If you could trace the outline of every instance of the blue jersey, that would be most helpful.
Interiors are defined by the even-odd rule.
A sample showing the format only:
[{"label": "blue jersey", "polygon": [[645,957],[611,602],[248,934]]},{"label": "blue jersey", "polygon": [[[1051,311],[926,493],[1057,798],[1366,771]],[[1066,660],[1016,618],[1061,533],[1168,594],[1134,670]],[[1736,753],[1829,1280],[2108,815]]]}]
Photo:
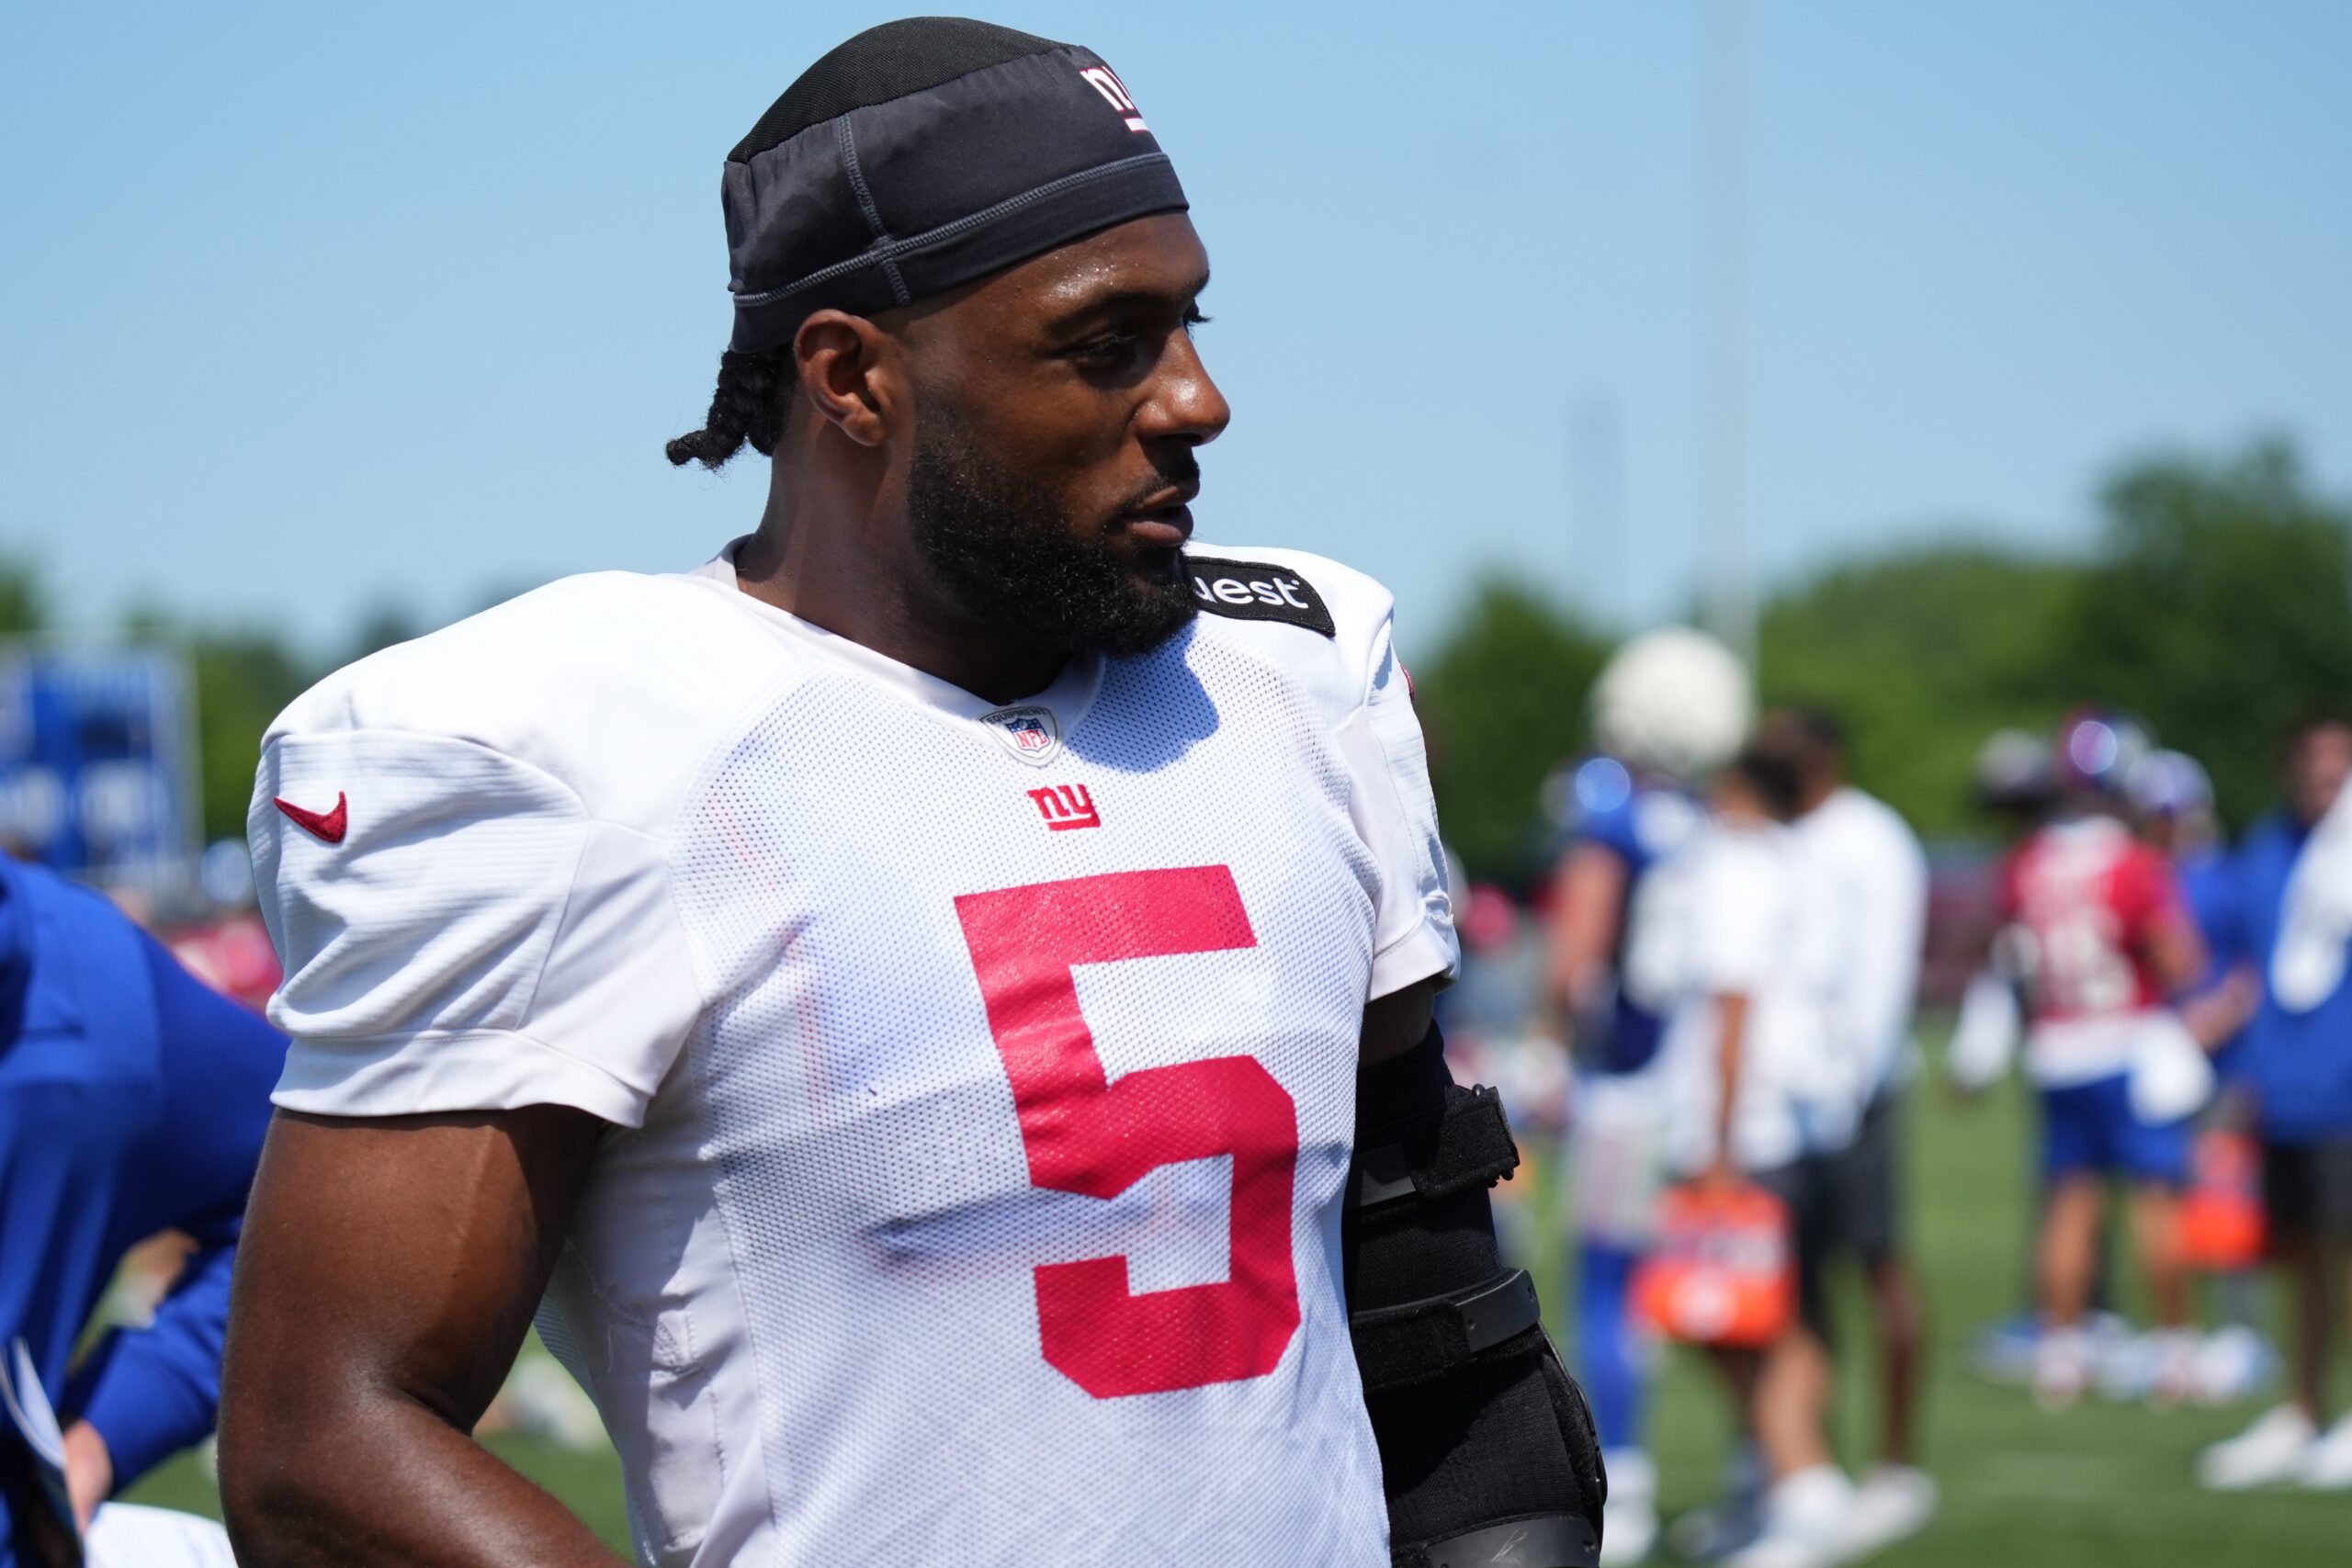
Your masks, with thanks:
[{"label": "blue jersey", "polygon": [[[2188,912],[2203,942],[2210,962],[2204,977],[2190,991],[2199,996],[2218,987],[2232,971],[2249,961],[2245,942],[2243,893],[2238,864],[2219,848],[2207,847],[2184,854],[2173,863]],[[2243,1052],[2239,1049],[2241,1036],[2233,1035],[2214,1049],[2214,1066],[2225,1077],[2235,1078],[2244,1071]]]},{"label": "blue jersey", "polygon": [[[40,869],[0,859],[0,1345],[22,1336],[42,1384],[65,1417],[85,1416],[107,1441],[120,1486],[212,1429],[231,1262],[284,1053],[284,1041],[253,1012],[208,990],[104,898]],[[108,1336],[67,1376],[74,1346],[127,1248],[166,1227],[187,1233],[198,1248],[149,1327]],[[12,1426],[0,1419],[0,1568],[13,1562],[11,1508],[33,1506],[27,1456]]]},{"label": "blue jersey", "polygon": [[[2258,1095],[2261,1130],[2267,1139],[2288,1145],[2352,1139],[2352,983],[2346,983],[2308,1013],[2290,1013],[2267,996],[2239,1039],[2244,1069]],[[2235,858],[2245,955],[2267,975],[2279,933],[2288,882],[2310,836],[2309,829],[2287,815],[2278,814],[2261,820],[2245,838]]]},{"label": "blue jersey", "polygon": [[1684,841],[1702,816],[1694,800],[1677,789],[1637,782],[1622,763],[1604,756],[1582,762],[1573,774],[1565,838],[1567,848],[1589,842],[1610,851],[1626,869],[1609,1003],[1605,1015],[1577,1020],[1577,1062],[1589,1072],[1629,1073],[1640,1070],[1655,1057],[1664,1034],[1664,1019],[1626,997],[1622,983],[1623,962],[1634,899],[1642,883],[1657,865]]}]

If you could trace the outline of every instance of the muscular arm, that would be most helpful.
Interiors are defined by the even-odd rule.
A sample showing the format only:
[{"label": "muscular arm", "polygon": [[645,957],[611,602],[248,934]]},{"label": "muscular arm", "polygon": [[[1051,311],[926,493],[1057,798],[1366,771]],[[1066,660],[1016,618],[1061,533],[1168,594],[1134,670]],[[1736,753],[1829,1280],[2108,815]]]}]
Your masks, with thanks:
[{"label": "muscular arm", "polygon": [[2147,956],[2161,986],[2167,994],[2180,994],[2204,981],[2210,963],[2203,939],[2184,911],[2176,908],[2165,911],[2150,926],[2146,940]]},{"label": "muscular arm", "polygon": [[268,1136],[244,1227],[229,1327],[219,1450],[226,1521],[244,1568],[412,1568],[530,1564],[537,1568],[608,1568],[615,1560],[579,1519],[472,1440],[470,1429],[499,1387],[529,1325],[605,1124],[580,1111],[543,1106],[511,1111],[346,1120],[280,1112]]},{"label": "muscular arm", "polygon": [[2212,959],[2205,941],[2185,911],[2176,909],[2156,922],[2148,935],[2149,961],[2166,994],[2176,998],[2180,1019],[2199,1045],[2210,1051],[2229,1041],[2249,1021],[2261,1003],[2259,978],[2242,964],[2232,968],[2211,986]]},{"label": "muscular arm", "polygon": [[1433,999],[1440,984],[1433,976],[1366,1004],[1360,1051],[1361,1065],[1367,1066],[1396,1057],[1418,1043],[1428,1034],[1433,1013]]}]

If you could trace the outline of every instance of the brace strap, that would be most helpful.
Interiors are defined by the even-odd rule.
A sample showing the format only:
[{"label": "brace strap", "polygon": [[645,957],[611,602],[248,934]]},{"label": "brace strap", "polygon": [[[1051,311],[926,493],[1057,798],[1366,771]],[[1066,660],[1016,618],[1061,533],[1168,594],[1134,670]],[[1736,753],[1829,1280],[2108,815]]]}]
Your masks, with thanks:
[{"label": "brace strap", "polygon": [[1509,1178],[1520,1161],[1498,1091],[1481,1085],[1452,1100],[1433,1119],[1408,1125],[1419,1135],[1359,1149],[1350,1175],[1347,1201],[1353,1209],[1371,1208],[1413,1195],[1429,1200],[1444,1197],[1475,1185],[1487,1186]]},{"label": "brace strap", "polygon": [[1514,1269],[1465,1290],[1392,1307],[1358,1312],[1351,1316],[1351,1325],[1363,1386],[1368,1394],[1437,1379],[1489,1349],[1539,1325],[1540,1311],[1532,1280],[1524,1269]]}]

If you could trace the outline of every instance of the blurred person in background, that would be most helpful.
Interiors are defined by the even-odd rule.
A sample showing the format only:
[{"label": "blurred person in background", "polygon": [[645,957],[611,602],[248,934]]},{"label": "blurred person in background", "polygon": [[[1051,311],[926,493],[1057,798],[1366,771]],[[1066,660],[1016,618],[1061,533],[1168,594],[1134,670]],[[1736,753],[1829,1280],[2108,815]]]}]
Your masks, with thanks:
[{"label": "blurred person in background", "polygon": [[[2004,953],[1989,943],[1990,931],[1977,933],[1978,943],[1987,953],[1967,980],[1945,1061],[1951,1087],[1963,1095],[1983,1091],[2007,1071],[2021,1038],[2023,1021],[2017,977],[2003,969]],[[1991,735],[1981,748],[1973,769],[1972,788],[1978,808],[1999,826],[2004,848],[2013,848],[2041,825],[2054,803],[2055,783],[2050,738],[2007,728]]]},{"label": "blurred person in background", "polygon": [[2127,722],[2085,712],[2060,728],[2055,754],[2059,795],[2051,818],[2006,857],[1999,871],[2000,938],[2026,1000],[2026,1068],[2042,1100],[2045,1201],[2038,1247],[2038,1290],[2043,1322],[2032,1379],[2037,1398],[2052,1409],[2074,1403],[2097,1370],[2086,1322],[2109,1178],[2131,1182],[2135,1240],[2157,1320],[2152,1393],[2162,1401],[2185,1397],[2193,1384],[2197,1339],[2188,1327],[2187,1287],[2177,1247],[2175,1204],[2188,1170],[2189,1118],[2210,1091],[2210,1072],[2195,1042],[2165,1000],[2201,979],[2207,961],[2167,863],[2122,820],[2121,782],[2142,744]]},{"label": "blurred person in background", "polygon": [[1863,1072],[1855,1055],[1828,1048],[1835,927],[1821,916],[1829,897],[1804,844],[1791,829],[1804,797],[1803,780],[1788,757],[1751,745],[1714,781],[1712,819],[1678,866],[1672,886],[1683,987],[1666,1039],[1674,1121],[1669,1134],[1675,1167],[1719,1192],[1750,1182],[1777,1197],[1792,1220],[1801,1311],[1764,1351],[1717,1350],[1741,1429],[1753,1436],[1770,1480],[1761,1498],[1759,1533],[1721,1558],[1736,1568],[1814,1568],[1846,1557],[1855,1490],[1831,1454],[1826,1426],[1830,1379],[1825,1336],[1823,1217],[1835,1159],[1853,1144],[1861,1109]]},{"label": "blurred person in background", "polygon": [[[2177,750],[2155,750],[2133,765],[2126,780],[2127,795],[2143,836],[2172,865],[2188,913],[2206,948],[2207,972],[2183,997],[2183,1009],[2199,1014],[2195,1032],[2209,1041],[2220,1089],[2199,1122],[2196,1156],[2202,1161],[2230,1139],[2242,1139],[2252,1114],[2251,1093],[2243,1080],[2244,1054],[2236,1048],[2243,1027],[2259,998],[2259,984],[2246,961],[2242,902],[2236,872],[2227,854],[2209,774],[2196,760]],[[2240,1268],[2220,1275],[2217,1329],[2199,1348],[2194,1389],[2199,1398],[2214,1404],[2245,1396],[2265,1374],[2272,1358],[2259,1333],[2259,1280],[2256,1269]]]},{"label": "blurred person in background", "polygon": [[1645,1370],[1627,1298],[1632,1278],[1648,1243],[1661,1177],[1668,1102],[1659,1051],[1665,1025],[1659,1004],[1625,973],[1633,910],[1653,872],[1681,848],[1703,817],[1690,784],[1718,766],[1741,741],[1748,718],[1747,680],[1734,655],[1700,634],[1677,628],[1634,639],[1619,651],[1596,682],[1590,706],[1599,754],[1581,761],[1569,773],[1560,807],[1564,843],[1555,869],[1549,935],[1548,993],[1574,1064],[1573,1223],[1576,1233],[1577,1369],[1593,1409],[1611,1480],[1603,1562],[1635,1562],[1649,1552],[1657,1532],[1655,1470],[1643,1440]]},{"label": "blurred person in background", "polygon": [[2333,1341],[2329,1260],[2352,1235],[2352,987],[2344,981],[2345,911],[2352,897],[2352,807],[2343,804],[2352,769],[2352,719],[2332,716],[2302,724],[2290,739],[2286,757],[2287,802],[2247,831],[2236,857],[2246,952],[2268,984],[2240,1047],[2256,1102],[2268,1243],[2293,1300],[2296,1332],[2290,1347],[2289,1399],[2237,1437],[2208,1449],[2199,1456],[2199,1477],[2208,1486],[2227,1490],[2290,1482],[2327,1489],[2352,1487],[2352,1416],[2327,1426],[2327,1365]]},{"label": "blurred person in background", "polygon": [[[74,1562],[131,1568],[229,1561],[226,1537],[209,1522],[103,1502],[168,1456],[206,1438],[214,1425],[232,1264],[285,1043],[258,1016],[204,987],[104,897],[38,867],[0,860],[0,1336],[9,1420],[0,1426],[0,1568]],[[73,1351],[127,1250],[167,1227],[192,1237],[195,1249],[147,1327],[107,1334],[74,1365]],[[62,1433],[42,1418],[55,1401]]]},{"label": "blurred person in background", "polygon": [[[1758,749],[1785,761],[1800,785],[1794,830],[1809,860],[1817,902],[1812,917],[1828,922],[1829,976],[1824,1048],[1857,1064],[1863,1108],[1851,1143],[1822,1156],[1798,1224],[1815,1228],[1811,1247],[1826,1258],[1850,1256],[1863,1272],[1877,1327],[1882,1364],[1882,1420],[1879,1461],[1858,1482],[1847,1540],[1849,1551],[1870,1551],[1923,1529],[1937,1510],[1937,1487],[1917,1462],[1917,1423],[1923,1329],[1921,1300],[1903,1240],[1904,1145],[1899,1104],[1912,1067],[1912,1017],[1925,939],[1929,872],[1923,845],[1896,811],[1847,782],[1844,725],[1825,710],[1799,707],[1769,712],[1758,729]],[[1828,1346],[1826,1320],[1814,1325]]]},{"label": "blurred person in background", "polygon": [[[1980,956],[1963,988],[1945,1061],[1948,1087],[1962,1101],[1986,1092],[2011,1068],[2025,1031],[2021,977],[2010,971],[2008,944],[1994,942],[1996,915],[1988,896],[1985,925],[1969,937]],[[1972,789],[1978,809],[1996,826],[2005,854],[2042,826],[2058,802],[2053,737],[2014,728],[1996,730],[1981,747],[1972,771]],[[2037,1150],[2031,1161],[2030,1211],[2021,1262],[2018,1310],[1984,1327],[1971,1343],[1970,1365],[1980,1375],[2005,1385],[2030,1386],[2041,1337],[2035,1247],[2047,1205],[2046,1178]],[[2096,1261],[2088,1320],[2095,1341],[2103,1345],[2128,1336],[2128,1325],[2112,1312],[2108,1249],[2102,1247]]]}]

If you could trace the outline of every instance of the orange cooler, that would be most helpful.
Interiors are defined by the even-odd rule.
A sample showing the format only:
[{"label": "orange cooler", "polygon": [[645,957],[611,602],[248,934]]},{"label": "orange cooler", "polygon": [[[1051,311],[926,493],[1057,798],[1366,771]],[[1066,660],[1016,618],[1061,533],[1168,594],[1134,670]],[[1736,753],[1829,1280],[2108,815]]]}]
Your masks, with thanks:
[{"label": "orange cooler", "polygon": [[1661,1198],[1657,1247],[1636,1271],[1633,1290],[1635,1310],[1655,1328],[1668,1338],[1697,1345],[1757,1348],[1781,1336],[1794,1315],[1797,1292],[1789,1217],[1782,1202],[1758,1187],[1741,1185],[1717,1190],[1687,1184],[1669,1189]]},{"label": "orange cooler", "polygon": [[2255,1141],[2245,1134],[2214,1129],[2199,1134],[2194,1150],[2190,1185],[2180,1203],[2178,1224],[2184,1259],[2191,1268],[2214,1272],[2234,1272],[2260,1263],[2266,1241],[2259,1152]]}]

